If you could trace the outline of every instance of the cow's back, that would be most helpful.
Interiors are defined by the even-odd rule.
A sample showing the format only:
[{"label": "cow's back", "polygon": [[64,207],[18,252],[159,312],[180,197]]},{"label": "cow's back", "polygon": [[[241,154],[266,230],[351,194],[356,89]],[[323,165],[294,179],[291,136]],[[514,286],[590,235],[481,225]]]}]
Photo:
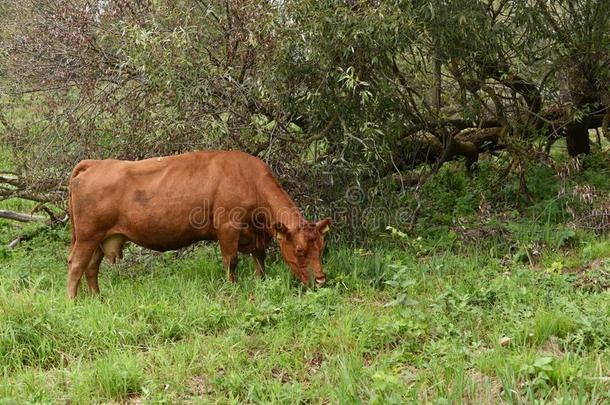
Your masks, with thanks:
[{"label": "cow's back", "polygon": [[245,153],[234,151],[211,151],[207,152],[194,152],[181,155],[153,158],[135,162],[115,160],[89,160],[79,163],[74,169],[70,183],[70,205],[73,221],[73,232],[78,239],[79,233],[88,237],[94,234],[102,238],[116,234],[120,234],[140,245],[158,250],[176,249],[202,239],[212,239],[216,238],[218,212],[229,213],[236,210],[249,211],[256,208],[258,178],[268,175],[268,169],[263,162]]}]

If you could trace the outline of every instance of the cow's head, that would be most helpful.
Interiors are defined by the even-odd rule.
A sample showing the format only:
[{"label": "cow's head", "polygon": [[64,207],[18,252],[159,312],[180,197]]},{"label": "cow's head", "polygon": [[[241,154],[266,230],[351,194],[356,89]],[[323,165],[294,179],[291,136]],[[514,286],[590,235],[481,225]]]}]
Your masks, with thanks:
[{"label": "cow's head", "polygon": [[324,284],[326,279],[321,263],[321,255],[324,248],[324,236],[330,229],[331,221],[328,217],[315,223],[306,221],[296,227],[290,228],[280,222],[274,224],[274,231],[280,247],[281,252],[285,260],[294,274],[303,284],[308,285],[310,270],[312,271],[315,278],[316,285],[320,286]]}]

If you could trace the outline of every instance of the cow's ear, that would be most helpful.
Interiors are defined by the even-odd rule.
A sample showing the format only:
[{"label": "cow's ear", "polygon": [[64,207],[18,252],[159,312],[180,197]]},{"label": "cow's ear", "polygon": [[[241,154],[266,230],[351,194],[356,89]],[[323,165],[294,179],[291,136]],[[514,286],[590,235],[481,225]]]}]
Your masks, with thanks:
[{"label": "cow's ear", "polygon": [[279,222],[274,224],[274,228],[275,234],[276,239],[279,240],[285,239],[288,232],[287,228],[283,223]]},{"label": "cow's ear", "polygon": [[332,222],[330,218],[326,218],[322,220],[321,220],[316,223],[316,227],[320,233],[321,234],[323,235],[327,233],[330,229]]}]

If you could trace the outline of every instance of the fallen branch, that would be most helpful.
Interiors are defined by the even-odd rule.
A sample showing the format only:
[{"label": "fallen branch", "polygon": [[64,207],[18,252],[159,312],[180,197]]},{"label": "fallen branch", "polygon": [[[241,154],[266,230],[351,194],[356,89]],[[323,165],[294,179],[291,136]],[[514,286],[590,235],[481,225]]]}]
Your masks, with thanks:
[{"label": "fallen branch", "polygon": [[43,203],[39,203],[36,207],[32,209],[31,213],[33,214],[37,212],[44,211],[49,217],[53,222],[63,222],[62,220],[56,217],[55,213]]},{"label": "fallen branch", "polygon": [[13,249],[24,239],[22,238],[24,237],[20,236],[18,237],[8,244],[8,249]]},{"label": "fallen branch", "polygon": [[4,218],[21,222],[27,222],[42,221],[46,219],[46,217],[28,214],[21,213],[5,210],[0,210],[0,218]]},{"label": "fallen branch", "polygon": [[[21,242],[30,240],[35,237],[43,231],[47,229],[58,225],[67,222],[69,217],[66,213],[62,218],[58,218],[46,223],[44,226],[40,226],[21,235],[12,240],[6,247],[11,250],[16,248]],[[45,219],[44,216],[40,218]]]},{"label": "fallen branch", "polygon": [[46,226],[44,227],[40,227],[33,230],[17,237],[7,245],[8,249],[11,250],[16,248],[21,242],[30,240],[39,234],[45,229],[47,228]]},{"label": "fallen branch", "polygon": [[2,173],[1,175],[0,173],[0,183],[3,183],[8,184],[15,187],[20,187],[21,183],[18,177],[14,175]]},{"label": "fallen branch", "polygon": [[60,189],[53,191],[48,192],[47,194],[37,193],[32,193],[25,191],[16,190],[12,190],[0,187],[0,200],[4,200],[12,198],[16,198],[21,199],[28,200],[40,203],[54,203],[59,202],[64,200],[66,192],[64,190]]}]

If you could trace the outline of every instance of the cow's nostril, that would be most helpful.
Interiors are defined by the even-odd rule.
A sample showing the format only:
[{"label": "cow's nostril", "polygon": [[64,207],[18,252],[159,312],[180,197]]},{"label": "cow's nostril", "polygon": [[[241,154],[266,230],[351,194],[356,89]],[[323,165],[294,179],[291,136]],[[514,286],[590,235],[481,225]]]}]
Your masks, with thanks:
[{"label": "cow's nostril", "polygon": [[321,286],[325,284],[326,280],[324,276],[316,278],[316,285]]}]

